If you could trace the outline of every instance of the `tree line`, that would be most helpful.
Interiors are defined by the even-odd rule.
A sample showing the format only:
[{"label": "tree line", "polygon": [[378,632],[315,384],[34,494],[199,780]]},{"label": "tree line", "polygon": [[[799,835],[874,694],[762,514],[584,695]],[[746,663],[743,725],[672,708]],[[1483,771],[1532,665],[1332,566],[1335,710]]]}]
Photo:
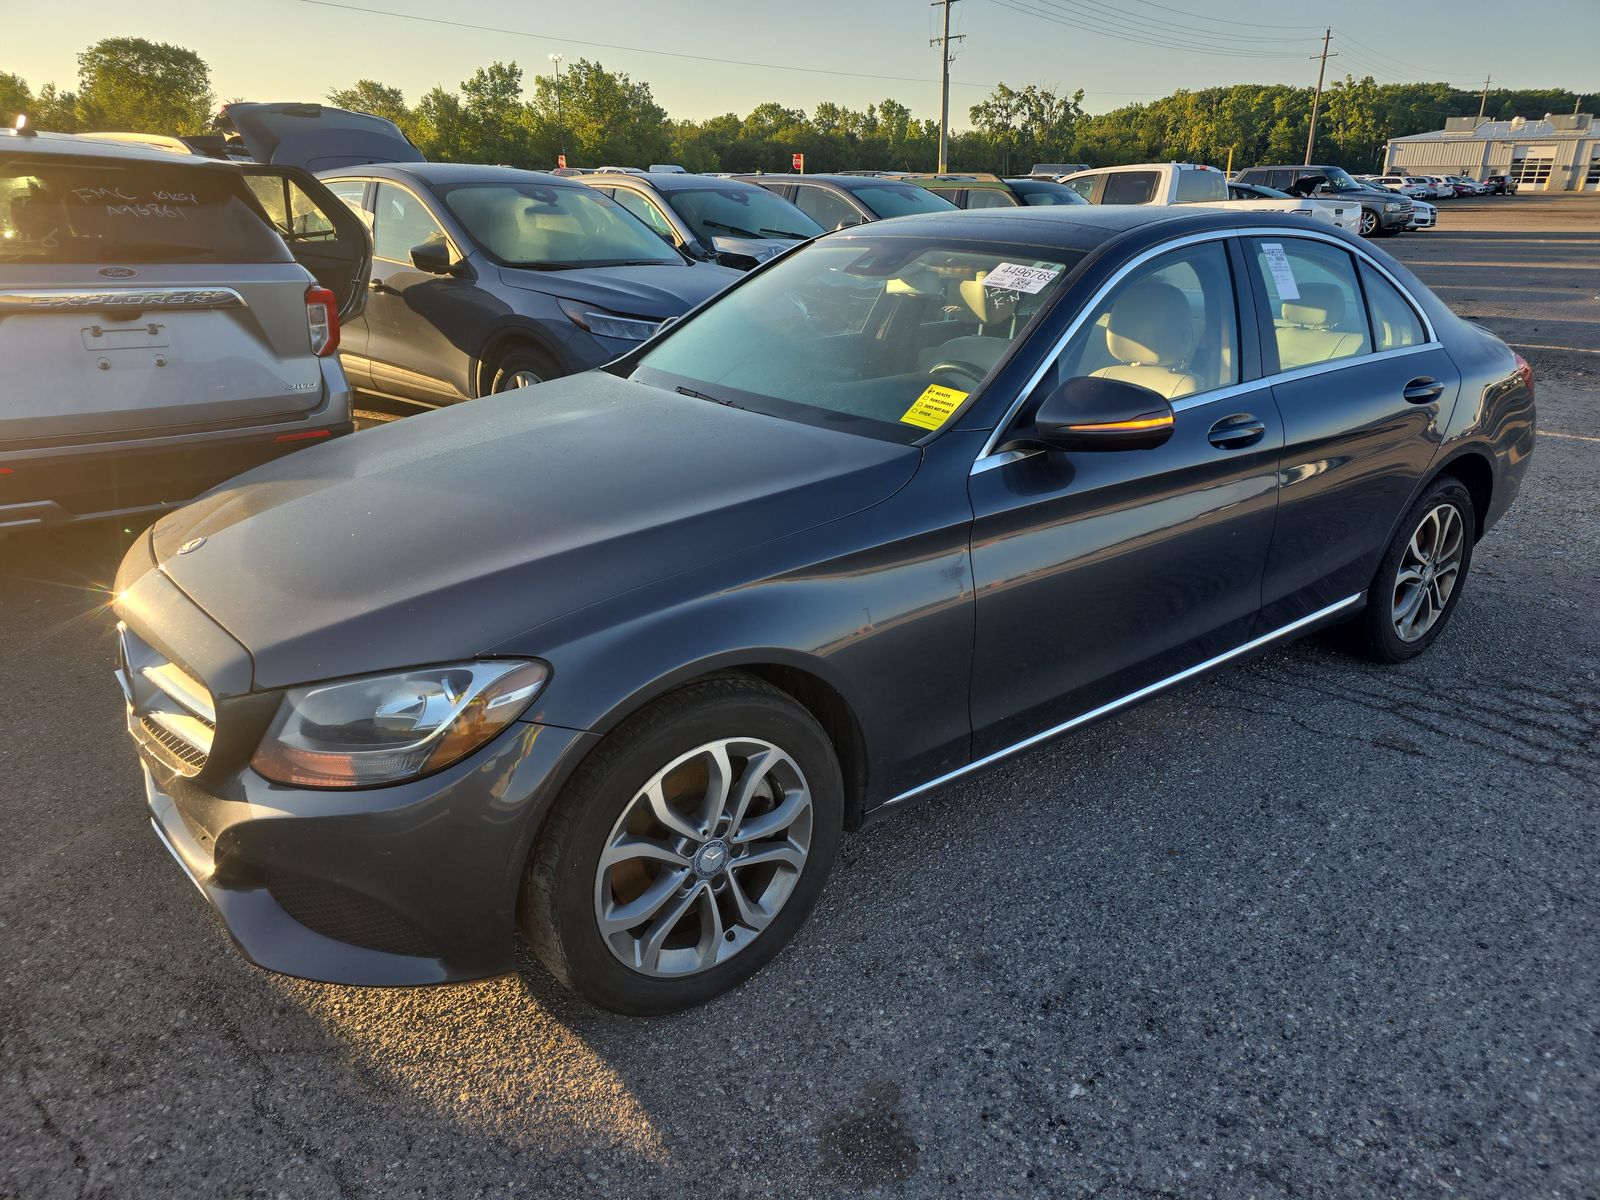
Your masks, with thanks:
[{"label": "tree line", "polygon": [[[327,102],[394,120],[428,158],[549,169],[563,152],[572,166],[680,164],[692,171],[789,171],[791,154],[805,153],[807,171],[874,169],[933,171],[937,164],[938,125],[890,97],[861,111],[824,101],[809,112],[774,101],[702,120],[674,119],[654,99],[649,84],[581,58],[561,71],[528,79],[516,62],[492,62],[452,90],[438,85],[411,102],[400,89],[368,78],[326,93]],[[1066,95],[1031,84],[1018,89],[1002,84],[968,111],[970,128],[951,133],[950,169],[1024,173],[1033,162],[1083,162],[1095,165],[1172,160],[1241,165],[1302,160],[1313,89],[1282,84],[1241,84],[1191,90],[1097,114],[1084,112],[1082,90]],[[209,129],[217,107],[207,64],[191,50],[134,37],[100,40],[80,54],[76,91],[45,82],[35,93],[21,76],[0,71],[0,112],[27,111],[38,128],[65,131],[122,130],[187,136]],[[1371,77],[1345,76],[1324,90],[1313,158],[1359,171],[1380,167],[1384,141],[1442,126],[1448,117],[1476,115],[1481,96],[1441,83],[1379,84]],[[1487,95],[1486,116],[1496,119],[1593,109],[1600,96],[1557,89],[1494,89]]]}]

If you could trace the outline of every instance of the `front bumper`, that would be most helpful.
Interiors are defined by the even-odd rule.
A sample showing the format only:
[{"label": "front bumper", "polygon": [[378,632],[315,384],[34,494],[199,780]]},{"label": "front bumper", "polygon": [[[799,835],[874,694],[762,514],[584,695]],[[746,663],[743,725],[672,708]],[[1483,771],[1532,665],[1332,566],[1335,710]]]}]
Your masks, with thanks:
[{"label": "front bumper", "polygon": [[415,985],[465,981],[513,971],[516,901],[534,836],[562,784],[596,739],[595,734],[519,721],[479,752],[433,776],[389,787],[358,790],[293,788],[272,783],[252,771],[247,761],[275,698],[249,691],[236,644],[153,566],[138,574],[150,555],[142,538],[119,577],[115,613],[148,654],[159,653],[213,692],[217,738],[200,763],[181,761],[153,740],[136,707],[143,684],[126,664],[119,667],[131,733],[138,744],[146,801],[156,833],[218,915],[247,959],[271,970],[319,981],[363,985]]},{"label": "front bumper", "polygon": [[1406,229],[1412,219],[1413,213],[1412,207],[1408,205],[1396,212],[1383,211],[1380,216],[1381,228],[1387,232],[1402,230]]}]

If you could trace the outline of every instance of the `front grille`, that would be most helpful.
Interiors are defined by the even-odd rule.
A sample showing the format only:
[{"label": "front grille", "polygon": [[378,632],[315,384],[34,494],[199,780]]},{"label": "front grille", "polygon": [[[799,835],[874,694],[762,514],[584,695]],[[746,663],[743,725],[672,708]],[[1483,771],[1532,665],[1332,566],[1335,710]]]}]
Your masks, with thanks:
[{"label": "front grille", "polygon": [[119,625],[119,659],[117,675],[127,700],[130,732],[150,753],[174,770],[189,777],[197,774],[207,763],[215,735],[215,710],[213,698],[203,684],[125,627]]},{"label": "front grille", "polygon": [[279,873],[274,876],[268,886],[269,893],[290,917],[314,932],[337,941],[386,953],[416,957],[437,957],[439,952],[433,941],[407,920],[366,895],[330,882],[295,874]]}]

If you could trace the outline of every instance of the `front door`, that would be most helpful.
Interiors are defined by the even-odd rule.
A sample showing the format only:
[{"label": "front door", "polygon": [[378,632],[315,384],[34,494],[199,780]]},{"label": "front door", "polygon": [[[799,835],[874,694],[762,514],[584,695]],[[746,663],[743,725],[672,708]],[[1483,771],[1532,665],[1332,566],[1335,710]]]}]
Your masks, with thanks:
[{"label": "front door", "polygon": [[[1242,340],[1234,277],[1243,264],[1221,238],[1167,253],[1134,270],[1094,307],[1034,392],[1038,399],[1072,376],[1105,376],[1148,387],[1173,402],[1176,426],[1168,442],[1156,449],[1088,452],[1041,452],[1007,461],[981,460],[968,486],[975,514],[972,555],[977,604],[972,699],[975,757],[994,753],[1247,642],[1260,608],[1261,580],[1275,520],[1282,429],[1268,384],[1259,380],[1252,348]],[[1026,424],[1032,397],[1017,419]]]},{"label": "front door", "polygon": [[334,293],[340,323],[353,320],[362,313],[372,261],[372,244],[364,222],[319,180],[300,167],[240,164],[250,188],[295,259],[310,272],[320,285]]},{"label": "front door", "polygon": [[1269,315],[1273,336],[1263,340],[1267,370],[1279,372],[1272,383],[1285,434],[1279,519],[1263,583],[1263,623],[1278,626],[1363,592],[1371,581],[1393,528],[1438,449],[1462,379],[1443,347],[1432,339],[1422,315],[1384,273],[1337,242],[1290,236],[1246,240],[1245,249],[1260,308]]}]

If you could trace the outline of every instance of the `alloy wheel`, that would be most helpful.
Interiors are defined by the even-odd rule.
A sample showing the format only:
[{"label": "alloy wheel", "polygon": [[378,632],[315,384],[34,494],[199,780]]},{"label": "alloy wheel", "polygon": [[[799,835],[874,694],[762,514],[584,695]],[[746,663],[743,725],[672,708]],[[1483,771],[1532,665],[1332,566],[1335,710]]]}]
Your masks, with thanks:
[{"label": "alloy wheel", "polygon": [[654,774],[627,804],[609,834],[596,871],[593,911],[601,936],[617,959],[632,970],[651,977],[680,977],[706,971],[726,961],[755,942],[792,893],[805,867],[811,844],[813,808],[808,782],[794,758],[773,743],[753,738],[725,738],[698,747],[678,757]]},{"label": "alloy wheel", "polygon": [[511,390],[533,386],[544,381],[542,377],[534,371],[523,369],[515,372],[505,378],[501,390]]},{"label": "alloy wheel", "polygon": [[1359,228],[1362,235],[1370,235],[1376,230],[1378,223],[1377,215],[1369,211],[1363,210],[1360,220],[1360,224]]},{"label": "alloy wheel", "polygon": [[1426,513],[1414,531],[1401,558],[1395,580],[1392,601],[1392,618],[1396,635],[1404,642],[1415,642],[1427,634],[1440,619],[1459,581],[1465,545],[1465,527],[1460,511],[1451,503],[1435,505]]}]

